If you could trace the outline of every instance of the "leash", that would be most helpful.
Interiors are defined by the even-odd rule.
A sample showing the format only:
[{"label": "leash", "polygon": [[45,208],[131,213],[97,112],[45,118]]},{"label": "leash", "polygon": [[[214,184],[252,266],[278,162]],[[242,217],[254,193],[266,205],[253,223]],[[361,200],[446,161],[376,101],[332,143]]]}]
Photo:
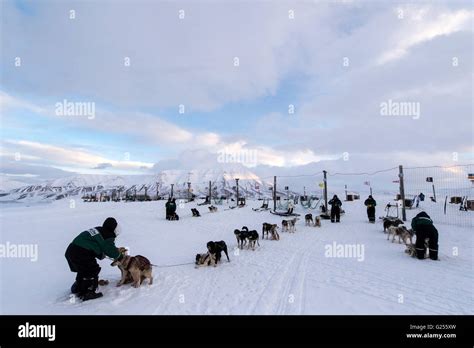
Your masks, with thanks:
[{"label": "leash", "polygon": [[[150,263],[150,265],[159,268],[166,268],[182,266],[187,265],[195,264],[195,262],[189,262],[185,263],[176,264],[166,265],[158,265]],[[107,256],[105,257],[111,260],[115,261],[114,259]]]},{"label": "leash", "polygon": [[167,265],[159,265],[151,264],[152,266],[160,268],[179,267],[177,266],[179,266],[195,264],[195,262],[190,262],[186,263],[177,264]]}]

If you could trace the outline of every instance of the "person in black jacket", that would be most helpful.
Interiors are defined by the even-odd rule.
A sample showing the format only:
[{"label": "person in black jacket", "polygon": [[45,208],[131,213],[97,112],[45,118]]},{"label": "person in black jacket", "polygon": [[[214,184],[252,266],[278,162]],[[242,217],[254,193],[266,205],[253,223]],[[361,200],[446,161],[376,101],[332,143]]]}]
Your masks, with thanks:
[{"label": "person in black jacket", "polygon": [[419,259],[424,259],[426,251],[425,240],[428,239],[429,257],[433,260],[438,260],[438,232],[434,225],[430,217],[427,213],[423,211],[416,215],[412,220],[411,225],[416,235],[416,240],[415,245],[417,257]]},{"label": "person in black jacket", "polygon": [[69,245],[66,251],[65,256],[71,271],[77,273],[76,280],[70,289],[73,294],[78,294],[79,298],[84,301],[102,297],[102,293],[96,291],[98,287],[99,275],[101,268],[97,263],[96,258],[102,260],[107,256],[115,260],[120,260],[123,256],[115,245],[115,239],[119,233],[117,221],[114,218],[110,217],[104,221],[103,225],[85,231],[79,234]]},{"label": "person in black jacket", "polygon": [[170,220],[170,213],[171,207],[170,209],[171,203],[171,196],[167,201],[165,205],[166,213],[166,220]]},{"label": "person in black jacket", "polygon": [[364,203],[367,208],[367,215],[370,223],[375,223],[375,210],[376,202],[372,195],[369,195],[367,199],[366,199]]},{"label": "person in black jacket", "polygon": [[332,199],[327,203],[331,205],[331,213],[330,211],[331,217],[331,221],[332,223],[336,222],[340,222],[340,211],[342,204],[342,203],[338,197],[336,196],[338,195],[334,195]]}]

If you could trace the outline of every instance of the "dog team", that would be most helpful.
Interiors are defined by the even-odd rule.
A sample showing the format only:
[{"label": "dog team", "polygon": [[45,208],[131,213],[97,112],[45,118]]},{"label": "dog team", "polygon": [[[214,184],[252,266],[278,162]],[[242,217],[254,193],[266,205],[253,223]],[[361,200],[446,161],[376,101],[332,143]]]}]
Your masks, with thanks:
[{"label": "dog team", "polygon": [[[140,255],[130,256],[125,248],[119,248],[115,247],[115,241],[121,230],[115,218],[109,217],[101,225],[80,233],[68,246],[65,254],[70,270],[76,274],[76,278],[71,288],[71,293],[75,294],[84,301],[102,297],[103,293],[97,292],[98,286],[108,283],[99,281],[99,275],[101,268],[95,259],[101,260],[107,257],[113,260],[111,266],[117,266],[121,272],[121,278],[117,286],[129,283],[134,287],[139,287],[144,280],[148,279],[149,284],[153,283],[152,270],[152,265],[146,257]],[[428,257],[433,260],[438,260],[438,232],[427,212],[421,212],[412,219],[411,229],[406,228],[401,220],[387,217],[383,219],[383,227],[384,233],[388,233],[387,240],[392,236],[392,244],[398,236],[399,243],[403,243],[407,246],[406,253],[419,259],[424,259]],[[207,252],[195,255],[195,266],[216,266],[220,262],[222,251],[230,262],[227,246],[224,241],[208,241],[207,246]],[[255,230],[250,230],[245,225],[239,230],[235,228],[234,233],[239,250],[245,248],[255,250],[256,245],[260,246],[259,241],[259,233]],[[265,222],[262,225],[262,239],[279,240],[278,225]],[[295,233],[297,218],[281,221],[281,232]],[[311,214],[305,214],[305,226],[321,227],[321,219],[319,215],[315,217]],[[175,211],[176,207],[174,200],[168,200],[167,205],[167,219],[172,220],[179,219]],[[374,220],[376,201],[370,196],[366,203],[369,221]],[[191,209],[193,217],[199,217],[200,213],[196,208]],[[209,211],[213,213],[217,211],[216,207],[210,206]],[[414,245],[413,236],[417,237]],[[334,217],[339,221],[337,213]]]},{"label": "dog team", "polygon": [[[383,225],[384,233],[387,233],[387,241],[392,237],[392,244],[397,237],[400,244],[403,242],[406,246],[405,252],[411,256],[421,259],[429,258],[433,260],[438,260],[438,232],[428,214],[423,211],[416,215],[412,220],[410,229],[407,228],[400,219],[386,218],[383,219]],[[413,244],[413,237],[416,236],[415,244]]]}]

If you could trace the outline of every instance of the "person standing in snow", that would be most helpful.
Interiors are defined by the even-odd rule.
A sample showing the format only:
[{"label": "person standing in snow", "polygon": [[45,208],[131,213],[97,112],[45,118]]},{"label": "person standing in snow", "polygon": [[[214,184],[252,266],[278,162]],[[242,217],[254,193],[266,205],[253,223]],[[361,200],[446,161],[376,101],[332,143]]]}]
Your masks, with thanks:
[{"label": "person standing in snow", "polygon": [[76,280],[71,288],[71,292],[78,295],[79,298],[85,301],[102,297],[102,293],[96,291],[98,287],[99,275],[101,268],[97,263],[96,258],[102,260],[107,256],[115,260],[120,260],[124,257],[119,251],[115,245],[115,239],[120,232],[119,226],[114,218],[110,217],[104,221],[102,226],[95,227],[80,233],[69,245],[66,251],[65,256],[71,271],[77,273]]},{"label": "person standing in snow", "polygon": [[430,217],[427,213],[423,211],[418,214],[412,219],[411,226],[416,235],[416,240],[415,244],[416,254],[418,259],[424,259],[426,251],[425,240],[428,239],[429,257],[433,260],[438,260],[438,232],[434,225]]},{"label": "person standing in snow", "polygon": [[367,208],[367,215],[370,223],[375,223],[375,210],[376,202],[372,195],[369,195],[367,199],[366,199],[364,203]]},{"label": "person standing in snow", "polygon": [[342,203],[338,197],[336,196],[338,195],[334,195],[332,199],[327,203],[331,205],[331,211],[330,213],[331,217],[331,221],[332,223],[336,222],[340,222],[340,211],[342,204]]}]

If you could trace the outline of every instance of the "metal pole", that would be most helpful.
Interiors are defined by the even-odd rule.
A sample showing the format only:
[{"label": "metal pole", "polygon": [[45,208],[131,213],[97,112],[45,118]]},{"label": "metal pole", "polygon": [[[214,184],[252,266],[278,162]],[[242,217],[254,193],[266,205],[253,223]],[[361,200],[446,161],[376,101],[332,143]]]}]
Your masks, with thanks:
[{"label": "metal pole", "polygon": [[212,187],[211,188],[212,184],[212,183],[213,182],[209,181],[209,191],[208,195],[209,199],[209,203],[211,203]]},{"label": "metal pole", "polygon": [[273,194],[274,207],[274,211],[276,211],[276,192],[277,178],[275,175],[274,177]]},{"label": "metal pole", "polygon": [[399,165],[399,177],[400,191],[400,195],[402,202],[402,220],[405,221],[406,221],[406,211],[405,200],[404,183],[403,166],[401,165]]},{"label": "metal pole", "polygon": [[174,189],[173,191],[174,185],[175,184],[171,184],[171,191],[170,195],[172,199],[173,197],[173,193]]},{"label": "metal pole", "polygon": [[237,205],[239,205],[239,180],[238,178],[234,179],[236,180],[236,195]]},{"label": "metal pole", "polygon": [[325,208],[325,212],[327,215],[328,210],[328,206],[327,189],[327,171],[323,170],[324,178],[324,190]]},{"label": "metal pole", "polygon": [[436,194],[435,190],[434,181],[432,185],[433,193],[433,197],[435,203],[436,201]]}]

